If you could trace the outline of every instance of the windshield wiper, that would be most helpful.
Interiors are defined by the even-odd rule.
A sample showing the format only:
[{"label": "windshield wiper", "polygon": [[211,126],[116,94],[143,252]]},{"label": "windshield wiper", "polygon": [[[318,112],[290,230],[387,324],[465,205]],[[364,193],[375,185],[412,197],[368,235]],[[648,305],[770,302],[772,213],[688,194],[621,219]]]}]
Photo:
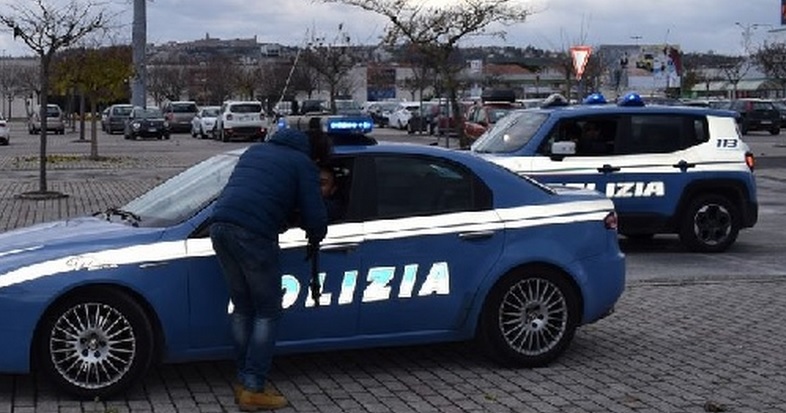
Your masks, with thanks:
[{"label": "windshield wiper", "polygon": [[103,211],[98,211],[92,214],[93,216],[104,215],[107,221],[110,221],[112,216],[119,216],[126,221],[130,221],[132,226],[138,227],[138,223],[142,220],[140,216],[132,212],[128,211],[115,207],[111,207]]}]

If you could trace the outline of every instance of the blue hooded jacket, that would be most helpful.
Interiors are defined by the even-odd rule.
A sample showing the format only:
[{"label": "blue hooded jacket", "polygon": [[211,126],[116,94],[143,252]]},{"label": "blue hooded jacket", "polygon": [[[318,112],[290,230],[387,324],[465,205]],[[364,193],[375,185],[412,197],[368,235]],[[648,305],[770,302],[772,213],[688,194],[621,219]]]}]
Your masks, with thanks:
[{"label": "blue hooded jacket", "polygon": [[217,199],[212,216],[213,221],[235,224],[268,239],[277,240],[278,235],[287,225],[295,211],[299,211],[299,225],[306,232],[310,242],[320,242],[327,233],[327,214],[320,190],[318,168],[310,156],[311,149],[308,136],[302,132],[291,129],[283,129],[271,136],[266,142],[250,146],[240,157],[224,189]]}]

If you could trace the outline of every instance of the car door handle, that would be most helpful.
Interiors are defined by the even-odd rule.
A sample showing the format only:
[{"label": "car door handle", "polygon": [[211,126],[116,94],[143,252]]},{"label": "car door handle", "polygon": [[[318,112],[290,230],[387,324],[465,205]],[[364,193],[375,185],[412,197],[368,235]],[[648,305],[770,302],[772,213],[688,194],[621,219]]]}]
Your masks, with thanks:
[{"label": "car door handle", "polygon": [[337,244],[325,245],[320,247],[320,251],[329,253],[348,252],[355,250],[359,245],[359,243],[339,243]]},{"label": "car door handle", "polygon": [[597,169],[598,172],[605,173],[618,172],[622,168],[618,167],[614,167],[608,164],[604,164],[602,167],[598,168]]},{"label": "car door handle", "polygon": [[496,232],[492,230],[485,230],[483,231],[478,231],[464,232],[459,234],[459,238],[466,240],[483,239],[487,238],[491,238]]},{"label": "car door handle", "polygon": [[690,168],[692,168],[696,167],[696,163],[689,163],[684,160],[682,160],[672,166],[675,168],[679,168],[683,172]]}]

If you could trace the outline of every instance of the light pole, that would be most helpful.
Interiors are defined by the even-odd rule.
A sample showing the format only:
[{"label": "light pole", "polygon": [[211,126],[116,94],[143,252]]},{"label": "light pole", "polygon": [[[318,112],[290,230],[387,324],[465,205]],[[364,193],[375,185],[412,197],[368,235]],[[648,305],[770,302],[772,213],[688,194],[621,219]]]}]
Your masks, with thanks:
[{"label": "light pole", "polygon": [[742,29],[742,53],[746,55],[751,55],[750,48],[752,35],[754,30],[760,27],[768,27],[772,28],[772,25],[759,23],[743,24],[739,22],[735,22],[734,24]]}]

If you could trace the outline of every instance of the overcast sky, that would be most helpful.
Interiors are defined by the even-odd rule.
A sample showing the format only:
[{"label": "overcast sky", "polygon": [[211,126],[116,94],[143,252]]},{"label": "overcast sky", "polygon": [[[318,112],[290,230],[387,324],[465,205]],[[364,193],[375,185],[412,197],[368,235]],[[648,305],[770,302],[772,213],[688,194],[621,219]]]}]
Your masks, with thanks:
[{"label": "overcast sky", "polygon": [[[528,45],[551,50],[563,50],[580,43],[594,46],[605,44],[677,44],[686,52],[708,52],[738,55],[742,50],[744,32],[748,32],[753,48],[765,41],[786,41],[786,32],[770,32],[780,28],[780,0],[517,0],[536,11],[527,21],[505,28],[507,35],[505,40],[483,37],[471,39],[466,45],[502,45],[524,47]],[[161,44],[170,41],[191,41],[208,36],[224,39],[257,37],[258,41],[302,46],[308,32],[327,37],[334,36],[340,23],[352,35],[354,44],[377,44],[388,21],[373,13],[349,6],[309,0],[152,0],[147,3],[147,38],[149,43]],[[119,27],[114,43],[130,43],[133,0],[93,0],[116,10]],[[26,55],[31,53],[20,40],[14,41],[7,31],[0,34],[0,45],[3,55]],[[32,4],[32,0],[6,0],[6,4]],[[438,5],[452,0],[412,0]],[[7,7],[3,7],[0,14],[12,13]],[[66,0],[44,0],[45,3]]]}]

